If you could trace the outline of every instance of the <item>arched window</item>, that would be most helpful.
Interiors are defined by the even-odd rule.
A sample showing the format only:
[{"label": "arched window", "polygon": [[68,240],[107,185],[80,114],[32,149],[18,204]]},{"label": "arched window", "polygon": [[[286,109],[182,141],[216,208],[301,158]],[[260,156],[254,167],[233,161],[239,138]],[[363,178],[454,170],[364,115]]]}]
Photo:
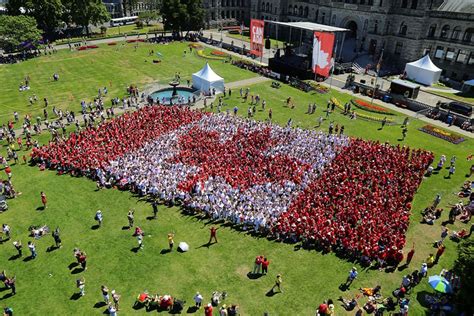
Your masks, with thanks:
[{"label": "arched window", "polygon": [[309,13],[309,9],[310,8],[306,7],[304,9],[304,17],[308,17]]},{"label": "arched window", "polygon": [[267,2],[266,4],[265,11],[268,12],[269,12],[269,5],[271,5]]},{"label": "arched window", "polygon": [[407,24],[406,26],[405,22],[402,22],[401,26],[400,24],[399,35],[406,35],[407,33]]},{"label": "arched window", "polygon": [[434,24],[430,26],[428,32],[428,37],[431,38],[435,36],[435,34],[437,26],[438,25]]},{"label": "arched window", "polygon": [[441,38],[447,38],[449,30],[450,30],[450,26],[448,25],[444,25],[442,29],[440,35]]},{"label": "arched window", "polygon": [[474,28],[468,28],[465,32],[463,36],[463,41],[466,42],[470,42],[474,41]]},{"label": "arched window", "polygon": [[374,4],[373,0],[368,0],[368,5],[372,6]]},{"label": "arched window", "polygon": [[411,7],[411,9],[417,9],[418,1],[416,0],[412,0]]},{"label": "arched window", "polygon": [[453,30],[451,37],[451,39],[456,40],[458,40],[461,32],[461,28],[458,26],[456,26]]},{"label": "arched window", "polygon": [[336,24],[336,17],[335,13],[332,17],[331,25],[335,26]]},{"label": "arched window", "polygon": [[407,8],[408,4],[408,0],[402,0],[401,4],[401,8]]},{"label": "arched window", "polygon": [[303,8],[301,5],[299,8],[299,16],[303,16]]},{"label": "arched window", "polygon": [[315,21],[317,24],[319,15],[319,10],[316,10],[315,17]]},{"label": "arched window", "polygon": [[270,3],[270,8],[268,12],[271,13],[273,9],[272,3]]},{"label": "arched window", "polygon": [[293,11],[293,13],[296,17],[298,14],[298,8],[295,4]]},{"label": "arched window", "polygon": [[261,11],[264,11],[265,9],[265,2],[262,2],[261,7]]},{"label": "arched window", "polygon": [[288,8],[288,14],[290,14],[291,16],[293,9],[293,8],[291,4],[290,4]]}]

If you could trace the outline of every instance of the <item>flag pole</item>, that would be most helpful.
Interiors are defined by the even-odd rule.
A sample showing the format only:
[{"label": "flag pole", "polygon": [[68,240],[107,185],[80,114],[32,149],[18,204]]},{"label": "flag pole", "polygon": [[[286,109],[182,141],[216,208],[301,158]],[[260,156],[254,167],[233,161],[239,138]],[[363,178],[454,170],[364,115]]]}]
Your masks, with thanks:
[{"label": "flag pole", "polygon": [[381,66],[382,59],[383,57],[384,50],[382,47],[381,53],[378,64],[377,63],[376,70],[376,76],[375,80],[373,94],[372,92],[371,105],[372,105],[374,100],[375,94],[377,88],[377,84],[379,75],[379,73]]}]

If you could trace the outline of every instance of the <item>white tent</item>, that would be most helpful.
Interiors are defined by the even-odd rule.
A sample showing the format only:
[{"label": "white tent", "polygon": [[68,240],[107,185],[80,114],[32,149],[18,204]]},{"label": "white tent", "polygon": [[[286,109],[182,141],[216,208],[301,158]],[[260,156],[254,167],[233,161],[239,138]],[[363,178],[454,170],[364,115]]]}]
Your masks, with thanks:
[{"label": "white tent", "polygon": [[211,88],[221,92],[224,91],[224,79],[217,75],[210,67],[208,63],[199,71],[193,74],[192,77],[193,83],[193,87],[205,93],[209,93]]},{"label": "white tent", "polygon": [[415,81],[422,84],[430,86],[439,80],[442,70],[435,65],[433,63],[430,58],[428,54],[418,60],[407,64],[406,63],[405,71],[408,79]]}]

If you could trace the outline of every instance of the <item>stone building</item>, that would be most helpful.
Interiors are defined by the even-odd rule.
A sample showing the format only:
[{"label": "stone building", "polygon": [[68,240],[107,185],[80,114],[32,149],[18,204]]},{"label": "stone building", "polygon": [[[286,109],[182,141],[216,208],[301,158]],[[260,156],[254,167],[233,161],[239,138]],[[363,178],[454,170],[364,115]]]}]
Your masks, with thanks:
[{"label": "stone building", "polygon": [[[428,53],[435,64],[443,70],[443,75],[459,81],[474,78],[474,0],[308,0],[304,1],[286,0],[205,0],[204,5],[207,12],[209,25],[219,25],[233,19],[238,23],[244,22],[247,26],[250,18],[278,21],[306,21],[342,27],[350,29],[344,43],[344,51],[352,51],[357,55],[345,59],[353,59],[365,55],[376,61],[383,48],[384,64],[390,64],[401,70],[406,62],[417,60]],[[275,34],[275,26],[269,25],[267,31]]]}]

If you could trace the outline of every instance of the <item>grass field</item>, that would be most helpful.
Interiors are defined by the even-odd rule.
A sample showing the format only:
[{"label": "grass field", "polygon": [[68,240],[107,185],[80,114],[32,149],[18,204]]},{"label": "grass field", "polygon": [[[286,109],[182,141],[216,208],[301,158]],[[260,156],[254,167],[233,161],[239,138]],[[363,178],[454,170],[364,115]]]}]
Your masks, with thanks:
[{"label": "grass field", "polygon": [[[472,153],[473,143],[471,138],[457,146],[418,131],[425,123],[418,120],[411,120],[406,141],[400,142],[401,130],[397,124],[378,131],[379,123],[349,119],[336,110],[319,128],[326,131],[330,120],[345,126],[345,132],[352,136],[432,150],[438,159],[441,154],[458,156],[456,175],[446,180],[447,169],[424,180],[415,198],[407,241],[407,248],[415,241],[416,251],[411,267],[406,270],[389,273],[363,269],[349,291],[341,292],[337,287],[344,282],[353,263],[342,260],[331,254],[323,255],[315,251],[295,250],[294,245],[275,243],[221,225],[218,233],[219,243],[205,248],[209,235],[209,222],[183,215],[178,209],[161,206],[158,220],[148,220],[152,208],[129,193],[112,189],[97,191],[94,182],[85,178],[73,178],[21,164],[13,165],[13,183],[20,196],[8,201],[11,209],[0,215],[2,223],[11,224],[13,240],[21,239],[26,246],[29,226],[47,224],[53,229],[58,225],[62,232],[63,248],[50,252],[46,250],[54,243],[50,235],[36,241],[38,256],[36,260],[12,259],[16,252],[10,240],[0,245],[0,268],[17,277],[17,295],[9,298],[8,291],[0,293],[1,306],[12,306],[17,315],[91,315],[104,313],[105,307],[93,307],[102,300],[100,286],[104,284],[122,294],[120,315],[145,314],[144,310],[134,311],[132,306],[138,293],[146,289],[152,293],[169,294],[187,301],[186,311],[196,291],[201,291],[207,303],[213,290],[226,290],[229,295],[225,303],[239,303],[241,315],[262,315],[266,310],[272,315],[313,315],[316,307],[325,299],[352,296],[362,287],[382,286],[382,292],[386,297],[400,284],[403,274],[417,269],[433,249],[431,245],[441,232],[439,223],[447,218],[447,213],[433,226],[419,224],[421,210],[429,204],[437,192],[443,196],[441,207],[457,201],[455,194],[466,179],[465,175],[471,163],[465,157]],[[186,79],[206,62],[197,56],[181,56],[186,44],[162,46],[142,45],[136,53],[130,43],[121,48],[102,46],[98,49],[84,52],[61,51],[57,54],[14,65],[0,66],[0,123],[10,119],[13,111],[37,114],[43,109],[36,104],[34,110],[28,106],[27,97],[33,93],[50,98],[51,105],[80,112],[80,99],[91,100],[99,87],[108,86],[109,96],[122,95],[126,85],[133,83],[143,86],[154,81],[169,81],[177,70]],[[306,128],[315,128],[319,116],[324,116],[325,104],[331,95],[344,102],[352,97],[335,91],[330,94],[308,94],[284,85],[279,89],[272,89],[269,82],[250,86],[251,93],[258,94],[267,101],[267,109],[272,108],[275,123],[284,124],[292,117],[294,124]],[[256,75],[214,60],[210,65],[228,82],[254,77]],[[145,230],[144,250],[135,253],[136,241],[131,231],[122,229],[127,225],[127,210],[135,207],[135,222]],[[265,254],[271,261],[268,275],[252,281],[247,275],[257,254]],[[419,302],[424,293],[432,293],[425,279],[411,294],[410,315],[425,315],[425,310]],[[175,232],[175,242],[185,241],[190,244],[191,252],[159,254],[167,247],[167,232]],[[72,253],[74,246],[82,249],[88,253],[88,270],[84,272],[67,268],[75,259]],[[456,256],[455,244],[447,240],[447,249],[439,264],[429,271],[431,275],[451,266]],[[224,110],[239,106],[239,115],[246,116],[248,104],[243,103],[234,90],[231,98],[226,97]],[[283,274],[284,295],[266,296],[278,272]],[[76,299],[75,280],[81,276],[86,278],[86,296]],[[32,91],[18,93],[18,84],[27,73],[31,78]],[[146,53],[152,48],[164,55],[162,64],[154,65]],[[92,230],[96,209],[104,212],[104,226],[97,230]],[[36,210],[41,206],[40,191],[44,191],[48,197],[48,208],[44,211]],[[319,104],[315,115],[305,114],[309,101]],[[292,96],[296,105],[294,110],[284,107],[287,96]],[[266,119],[267,111],[257,111],[256,120]],[[54,72],[60,73],[60,82],[53,82],[50,78]],[[39,137],[41,143],[46,143],[50,137],[46,133]],[[336,315],[344,314],[343,308],[336,304]],[[448,226],[455,230],[465,225],[457,224]],[[395,120],[400,123],[404,117],[398,114]],[[19,151],[20,157],[28,152]],[[5,155],[5,146],[0,153]]]},{"label": "grass field", "polygon": [[107,28],[107,30],[106,35],[110,36],[114,35],[125,34],[145,34],[149,32],[153,32],[156,30],[162,30],[164,26],[160,23],[161,24],[149,25],[149,26],[145,24],[142,28],[137,28],[135,24],[128,25],[117,27],[119,26],[113,27],[111,27]]},{"label": "grass field", "polygon": [[431,91],[431,93],[441,96],[445,97],[458,101],[470,104],[473,106],[474,106],[474,94],[468,95],[463,95],[459,93],[452,93],[440,91]]},{"label": "grass field", "polygon": [[[243,41],[248,42],[250,42],[250,36],[245,36],[247,35],[242,36],[239,34],[233,34],[227,33],[227,36],[233,38],[234,38],[240,41],[243,39]],[[284,43],[285,42],[274,39],[270,39],[272,48],[283,48],[283,45]]]},{"label": "grass field", "polygon": [[[18,111],[20,116],[29,113],[35,117],[43,111],[43,97],[48,98],[50,105],[64,110],[69,109],[76,109],[82,100],[91,101],[96,94],[99,88],[108,87],[109,95],[116,96],[125,94],[127,85],[135,84],[141,87],[149,83],[158,82],[166,83],[173,79],[176,72],[180,72],[182,80],[191,79],[192,73],[199,71],[207,61],[215,71],[229,82],[255,77],[255,74],[226,65],[221,61],[203,59],[195,54],[187,54],[183,58],[183,50],[187,49],[187,44],[162,45],[156,44],[140,44],[138,50],[134,51],[134,44],[129,44],[113,46],[102,45],[97,49],[82,51],[59,50],[57,54],[45,56],[38,60],[30,60],[26,62],[7,66],[0,66],[1,97],[0,122],[4,123],[11,119],[14,111]],[[31,79],[31,90],[19,92],[18,87],[27,74]],[[28,98],[35,93],[39,100],[38,104],[30,107]],[[147,56],[150,50],[161,53],[164,57],[152,56]],[[59,82],[54,82],[52,76],[56,71],[60,77]],[[152,63],[153,59],[161,59],[162,63],[156,64]]]}]

